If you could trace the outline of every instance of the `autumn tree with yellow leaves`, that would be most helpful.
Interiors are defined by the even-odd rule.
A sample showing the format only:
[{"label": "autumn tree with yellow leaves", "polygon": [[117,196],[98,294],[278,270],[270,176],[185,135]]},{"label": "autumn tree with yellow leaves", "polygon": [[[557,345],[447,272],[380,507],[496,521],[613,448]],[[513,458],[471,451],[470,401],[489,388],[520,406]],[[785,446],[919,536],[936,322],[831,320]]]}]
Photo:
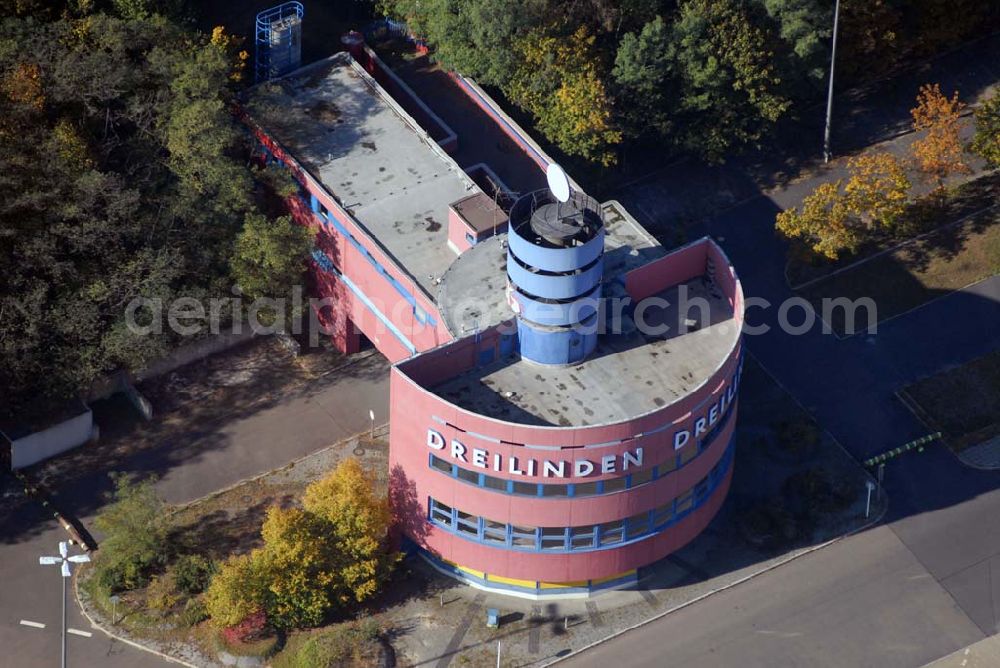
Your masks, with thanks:
[{"label": "autumn tree with yellow leaves", "polygon": [[854,252],[864,240],[879,231],[890,231],[904,212],[909,199],[910,182],[901,161],[890,153],[882,152],[853,157],[848,163],[849,179],[822,184],[812,193],[804,199],[800,208],[789,208],[776,216],[776,229],[786,238],[799,240],[814,252],[829,259],[837,260],[842,252]]},{"label": "autumn tree with yellow leaves", "polygon": [[952,175],[970,172],[964,160],[963,144],[960,135],[962,127],[961,111],[966,107],[958,98],[957,91],[949,98],[942,93],[938,84],[926,84],[920,88],[917,98],[917,106],[911,110],[914,131],[920,133],[920,137],[912,143],[911,150],[915,163],[921,171],[937,180],[937,188],[939,192],[943,190],[945,179]]},{"label": "autumn tree with yellow leaves", "polygon": [[301,508],[270,508],[262,527],[263,546],[246,555],[229,558],[214,577],[205,595],[207,612],[218,626],[227,627],[236,625],[252,614],[264,609],[270,624],[280,628],[317,626],[334,610],[369,599],[379,591],[398,559],[398,555],[389,549],[388,534],[391,518],[387,498],[375,492],[376,479],[356,459],[344,460],[331,474],[307,487]]},{"label": "autumn tree with yellow leaves", "polygon": [[611,98],[604,83],[608,78],[595,45],[595,37],[582,25],[570,38],[558,37],[541,30],[533,30],[515,44],[520,63],[506,91],[515,102],[533,114],[542,133],[569,154],[579,155],[607,166],[616,162],[615,147],[622,141],[622,134],[613,121]]}]

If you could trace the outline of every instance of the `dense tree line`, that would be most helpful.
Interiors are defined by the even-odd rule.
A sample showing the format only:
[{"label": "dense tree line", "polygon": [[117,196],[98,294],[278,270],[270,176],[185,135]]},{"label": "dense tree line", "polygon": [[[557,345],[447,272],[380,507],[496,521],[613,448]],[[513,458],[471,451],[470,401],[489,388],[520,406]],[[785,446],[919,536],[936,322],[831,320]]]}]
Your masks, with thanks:
[{"label": "dense tree line", "polygon": [[[309,236],[283,219],[265,221],[255,191],[261,187],[250,166],[245,136],[230,110],[232,94],[242,76],[247,55],[220,27],[211,35],[200,34],[157,12],[172,9],[171,3],[115,0],[99,11],[87,0],[58,3],[20,0],[0,11],[0,274],[0,416],[24,418],[25,411],[85,390],[96,376],[118,368],[136,368],[176,343],[170,334],[138,337],[125,326],[126,305],[136,297],[154,298],[231,296],[233,280],[248,277],[264,290],[301,275]],[[275,246],[259,239],[271,234],[289,242],[300,261],[268,263],[263,256]],[[258,276],[255,267],[281,266],[284,276]]]},{"label": "dense tree line", "polygon": [[[515,104],[533,115],[540,131],[564,151],[606,164],[614,162],[622,145],[652,140],[716,161],[763,142],[779,120],[821,96],[829,60],[834,0],[379,0],[382,11],[407,21],[413,32],[427,39],[440,63],[500,89]],[[1000,27],[1000,5],[986,0],[842,0],[837,63],[842,86],[883,75],[908,59],[929,55]]]}]

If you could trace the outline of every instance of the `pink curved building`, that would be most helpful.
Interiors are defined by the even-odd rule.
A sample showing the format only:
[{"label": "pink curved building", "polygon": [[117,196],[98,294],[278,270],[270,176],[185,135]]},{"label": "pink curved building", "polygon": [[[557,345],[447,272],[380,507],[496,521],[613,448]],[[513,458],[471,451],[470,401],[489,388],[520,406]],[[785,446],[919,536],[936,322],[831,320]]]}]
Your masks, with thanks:
[{"label": "pink curved building", "polygon": [[[582,594],[635,581],[641,569],[687,544],[705,528],[723,503],[732,474],[733,440],[741,362],[742,291],[730,265],[715,243],[706,238],[622,275],[626,295],[636,304],[658,296],[669,303],[658,316],[676,314],[674,302],[681,287],[700,292],[712,309],[705,322],[690,323],[692,331],[650,336],[637,331],[602,334],[596,350],[583,362],[567,366],[545,366],[517,355],[516,329],[508,322],[396,363],[391,377],[390,461],[396,506],[411,541],[439,568],[478,586],[528,596]],[[707,269],[714,271],[714,296],[704,289]]]},{"label": "pink curved building", "polygon": [[[690,542],[711,520],[725,499],[732,473],[733,440],[741,362],[742,288],[720,247],[706,237],[669,253],[616,201],[597,203],[574,184],[563,198],[544,189],[520,194],[484,192],[472,174],[492,169],[482,163],[463,169],[450,157],[462,141],[369,52],[355,49],[354,56],[339,54],[252,89],[245,103],[246,118],[266,161],[287,166],[301,187],[289,200],[296,219],[318,229],[311,275],[315,295],[326,299],[319,316],[340,349],[351,353],[368,341],[391,360],[390,493],[406,542],[441,570],[478,586],[530,597],[578,595],[635,581],[643,568]],[[458,77],[456,84],[540,171],[552,161],[473,83]],[[403,95],[422,121],[409,114],[394,96]],[[424,128],[437,124],[436,138]]]}]

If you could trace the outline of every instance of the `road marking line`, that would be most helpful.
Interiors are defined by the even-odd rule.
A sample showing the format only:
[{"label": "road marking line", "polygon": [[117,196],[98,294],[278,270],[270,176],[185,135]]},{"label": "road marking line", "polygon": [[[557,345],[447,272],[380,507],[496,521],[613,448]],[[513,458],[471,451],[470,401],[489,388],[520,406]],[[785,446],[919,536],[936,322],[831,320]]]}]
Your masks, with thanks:
[{"label": "road marking line", "polygon": [[20,624],[26,626],[42,629],[46,628],[46,625],[42,623],[26,620],[20,620]]},{"label": "road marking line", "polygon": [[91,632],[89,632],[71,628],[67,629],[68,633],[88,638],[93,636]]}]

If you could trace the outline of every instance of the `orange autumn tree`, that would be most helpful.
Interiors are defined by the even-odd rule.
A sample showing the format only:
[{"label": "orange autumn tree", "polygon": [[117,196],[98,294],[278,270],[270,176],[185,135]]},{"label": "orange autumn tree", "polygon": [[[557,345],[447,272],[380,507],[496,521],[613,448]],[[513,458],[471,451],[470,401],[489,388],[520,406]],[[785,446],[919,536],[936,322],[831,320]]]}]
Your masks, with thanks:
[{"label": "orange autumn tree", "polygon": [[962,127],[961,111],[966,107],[958,98],[956,91],[950,99],[942,93],[938,84],[926,84],[920,88],[917,98],[917,106],[911,110],[914,131],[922,135],[911,145],[911,151],[916,164],[921,171],[937,180],[937,190],[942,192],[945,179],[954,174],[966,173],[970,171],[964,160],[963,147],[960,135]]}]

